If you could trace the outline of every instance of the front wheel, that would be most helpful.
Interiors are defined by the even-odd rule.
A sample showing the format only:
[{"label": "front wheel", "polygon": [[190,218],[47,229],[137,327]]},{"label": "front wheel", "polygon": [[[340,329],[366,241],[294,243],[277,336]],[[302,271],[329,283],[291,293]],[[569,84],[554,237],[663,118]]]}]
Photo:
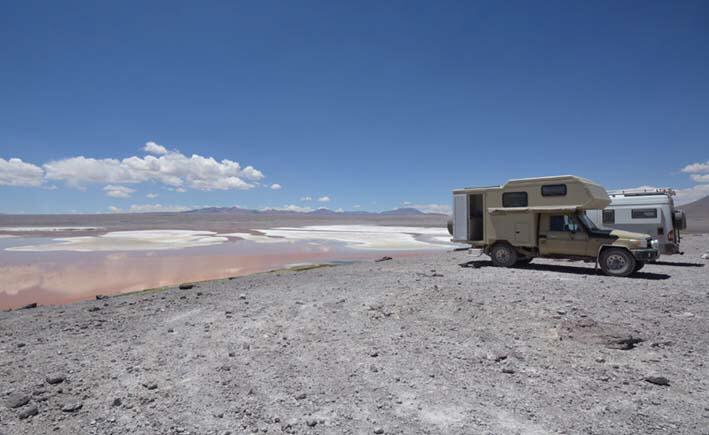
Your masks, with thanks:
[{"label": "front wheel", "polygon": [[627,250],[619,248],[612,248],[602,251],[600,258],[600,266],[605,275],[625,277],[633,273],[636,269],[636,261],[633,255]]},{"label": "front wheel", "polygon": [[494,245],[490,253],[493,265],[497,267],[511,267],[515,265],[517,261],[517,254],[515,250],[510,245],[503,243],[499,243]]}]

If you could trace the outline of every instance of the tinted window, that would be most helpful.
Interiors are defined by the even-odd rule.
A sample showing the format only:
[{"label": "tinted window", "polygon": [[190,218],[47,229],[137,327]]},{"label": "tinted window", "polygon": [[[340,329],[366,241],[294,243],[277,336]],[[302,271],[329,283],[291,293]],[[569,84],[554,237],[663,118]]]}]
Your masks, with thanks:
[{"label": "tinted window", "polygon": [[564,184],[555,184],[553,185],[546,185],[542,186],[541,190],[542,196],[565,196],[567,193],[567,186]]},{"label": "tinted window", "polygon": [[653,208],[646,208],[642,209],[631,209],[631,217],[634,219],[650,219],[657,218],[657,209]]},{"label": "tinted window", "polygon": [[603,210],[602,213],[602,220],[603,224],[614,224],[615,222],[615,210],[610,209],[608,210]]},{"label": "tinted window", "polygon": [[579,230],[578,225],[575,220],[571,216],[565,215],[556,215],[554,216],[550,216],[550,222],[549,231],[566,232],[575,232]]},{"label": "tinted window", "polygon": [[526,207],[528,204],[527,192],[506,192],[508,193],[503,193],[502,198],[503,207]]}]

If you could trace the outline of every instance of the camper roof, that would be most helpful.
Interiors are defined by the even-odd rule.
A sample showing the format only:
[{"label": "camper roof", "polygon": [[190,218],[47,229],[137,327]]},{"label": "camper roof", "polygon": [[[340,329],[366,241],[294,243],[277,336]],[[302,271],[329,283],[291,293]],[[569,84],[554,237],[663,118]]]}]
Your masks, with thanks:
[{"label": "camper roof", "polygon": [[[529,192],[529,207],[522,210],[509,210],[513,207],[504,207],[508,212],[551,211],[556,210],[561,211],[595,209],[602,209],[610,205],[610,199],[605,189],[592,181],[581,177],[570,175],[553,176],[517,179],[513,179],[500,186],[482,187],[474,187],[454,190],[453,194],[475,194],[499,192],[504,193],[516,190]],[[562,184],[568,185],[568,194],[556,195],[542,195],[543,186]]]}]

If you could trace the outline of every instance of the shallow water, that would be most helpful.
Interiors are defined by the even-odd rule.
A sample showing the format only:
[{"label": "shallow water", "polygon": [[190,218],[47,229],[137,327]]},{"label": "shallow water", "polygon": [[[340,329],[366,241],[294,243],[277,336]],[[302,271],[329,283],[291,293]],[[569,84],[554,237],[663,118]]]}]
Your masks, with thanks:
[{"label": "shallow water", "polygon": [[[42,304],[61,304],[92,298],[98,294],[110,295],[194,281],[232,277],[281,268],[292,264],[368,260],[385,255],[397,256],[412,255],[425,251],[450,249],[451,245],[435,240],[442,236],[432,233],[405,237],[390,229],[386,231],[395,236],[388,245],[384,233],[377,242],[371,230],[358,229],[354,235],[346,228],[320,228],[309,236],[300,230],[290,233],[286,230],[273,231],[274,238],[259,234],[244,240],[233,234],[220,234],[195,231],[190,234],[175,232],[157,233],[149,230],[139,234],[109,234],[66,238],[34,237],[14,237],[0,238],[0,308],[12,308],[35,302]],[[338,233],[348,233],[338,239]]]}]

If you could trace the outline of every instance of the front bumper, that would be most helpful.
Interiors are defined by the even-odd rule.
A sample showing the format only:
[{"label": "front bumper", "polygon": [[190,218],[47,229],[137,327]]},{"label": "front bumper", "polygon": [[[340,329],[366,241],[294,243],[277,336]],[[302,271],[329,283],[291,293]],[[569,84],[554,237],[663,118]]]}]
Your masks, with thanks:
[{"label": "front bumper", "polygon": [[646,262],[655,260],[659,257],[659,253],[657,249],[651,249],[636,249],[631,251],[634,256],[636,260]]}]

